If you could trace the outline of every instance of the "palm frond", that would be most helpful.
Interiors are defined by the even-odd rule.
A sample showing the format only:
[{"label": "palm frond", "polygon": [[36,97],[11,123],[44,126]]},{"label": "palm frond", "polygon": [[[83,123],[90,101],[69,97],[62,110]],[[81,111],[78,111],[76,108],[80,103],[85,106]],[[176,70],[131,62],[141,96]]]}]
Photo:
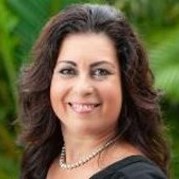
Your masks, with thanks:
[{"label": "palm frond", "polygon": [[161,34],[160,37],[160,42],[150,50],[150,53],[151,65],[155,73],[156,77],[156,86],[163,89],[168,97],[172,100],[179,101],[179,95],[178,91],[179,81],[179,59],[178,61],[179,53],[179,27],[177,27],[172,30],[163,36],[163,39],[161,39]]}]

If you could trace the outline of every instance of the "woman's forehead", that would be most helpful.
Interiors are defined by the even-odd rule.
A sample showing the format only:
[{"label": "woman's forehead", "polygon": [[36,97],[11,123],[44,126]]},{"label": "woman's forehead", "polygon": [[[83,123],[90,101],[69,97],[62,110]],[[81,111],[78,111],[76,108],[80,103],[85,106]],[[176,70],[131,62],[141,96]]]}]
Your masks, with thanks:
[{"label": "woman's forehead", "polygon": [[106,35],[103,33],[82,33],[78,34],[72,34],[65,38],[61,46],[57,62],[66,60],[67,61],[74,61],[82,59],[90,60],[97,61],[106,61],[110,62],[117,59],[116,50],[111,39]]}]

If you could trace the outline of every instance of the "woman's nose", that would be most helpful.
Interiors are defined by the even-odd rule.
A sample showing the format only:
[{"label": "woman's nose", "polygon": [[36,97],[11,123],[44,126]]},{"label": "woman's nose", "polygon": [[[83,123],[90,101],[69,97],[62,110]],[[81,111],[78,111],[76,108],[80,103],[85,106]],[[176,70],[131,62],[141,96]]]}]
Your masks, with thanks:
[{"label": "woman's nose", "polygon": [[92,81],[89,77],[85,75],[82,75],[78,77],[77,80],[76,82],[75,80],[75,83],[73,87],[74,93],[79,96],[82,97],[90,95],[94,93],[94,85]]}]

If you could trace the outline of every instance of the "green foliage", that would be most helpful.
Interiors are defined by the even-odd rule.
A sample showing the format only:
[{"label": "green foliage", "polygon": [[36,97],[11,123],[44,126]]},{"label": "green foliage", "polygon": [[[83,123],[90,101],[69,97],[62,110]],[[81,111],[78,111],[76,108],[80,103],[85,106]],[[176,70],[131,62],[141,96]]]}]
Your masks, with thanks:
[{"label": "green foliage", "polygon": [[152,59],[151,64],[154,70],[156,77],[156,86],[160,87],[164,91],[166,96],[173,102],[178,102],[179,100],[179,93],[177,87],[178,85],[179,87],[179,62],[177,58],[179,55],[179,26],[175,27],[173,27],[173,29],[166,32],[162,32],[163,36],[161,39],[161,34],[159,34],[159,37],[157,36],[154,38],[158,40],[158,44],[154,47],[151,47],[150,55],[151,61]]},{"label": "green foliage", "polygon": [[[15,147],[11,133],[8,129],[7,125],[11,123],[15,118],[14,116],[16,107],[16,89],[15,85],[16,77],[16,65],[14,57],[13,59],[14,53],[14,49],[16,45],[16,39],[17,38],[12,35],[13,30],[17,24],[17,18],[9,11],[4,2],[5,1],[1,1],[0,6],[0,10],[1,14],[0,19],[0,37],[1,41],[0,46],[0,147],[0,153],[4,153],[4,156],[8,156],[11,158],[10,163],[12,159],[17,159],[17,155],[15,152]],[[8,163],[4,162],[3,157],[2,155],[0,161],[0,166],[2,165],[7,168],[9,167]],[[0,178],[7,178],[7,174],[4,169],[1,173],[1,169],[0,172]]]},{"label": "green foliage", "polygon": [[115,0],[114,5],[122,10],[137,29],[143,38],[146,42],[149,49],[150,62],[155,74],[156,78],[156,87],[162,89],[164,92],[166,97],[172,101],[179,102],[179,93],[176,87],[179,83],[179,62],[177,59],[179,52],[179,25],[178,27],[179,19],[179,4],[178,0],[160,0],[156,1],[152,0],[132,0],[134,1],[126,0],[119,0],[121,1]]},{"label": "green foliage", "polygon": [[[0,6],[0,10],[2,14],[0,17],[0,37],[1,41],[0,46],[0,60],[1,58],[0,65],[1,63],[0,68],[1,69],[0,74],[0,81],[2,85],[1,84],[0,90],[3,95],[1,95],[0,100],[1,98],[0,109],[0,114],[5,117],[8,115],[9,108],[13,106],[16,107],[15,103],[16,101],[16,89],[14,85],[15,84],[16,76],[16,69],[15,62],[13,58],[14,54],[14,49],[16,41],[15,37],[12,36],[12,32],[15,27],[17,23],[17,19],[12,15],[3,2],[1,2]],[[0,120],[3,120],[2,117]],[[3,80],[6,79],[6,81]]]},{"label": "green foliage", "polygon": [[17,79],[20,67],[23,62],[27,61],[29,52],[43,25],[50,17],[58,12],[64,7],[70,4],[82,2],[85,3],[105,3],[114,5],[119,8],[124,12],[146,43],[147,48],[149,52],[149,57],[151,66],[154,71],[156,79],[156,87],[161,89],[164,93],[164,104],[162,104],[165,111],[165,119],[170,129],[173,167],[173,178],[179,178],[179,174],[177,169],[179,169],[179,146],[177,140],[179,123],[177,119],[178,117],[179,101],[179,92],[177,88],[179,85],[179,63],[178,59],[179,53],[179,4],[178,0],[116,0],[54,0],[40,0],[36,1],[28,0],[0,0],[0,10],[1,14],[0,19],[0,98],[0,178],[17,178],[18,174],[18,164],[19,152],[15,144],[15,128],[10,124],[16,119],[17,107]]},{"label": "green foliage", "polygon": [[16,176],[19,176],[19,165],[16,160],[14,160],[11,158],[9,158],[3,155],[0,155],[0,178],[3,179],[15,179],[19,178]]}]

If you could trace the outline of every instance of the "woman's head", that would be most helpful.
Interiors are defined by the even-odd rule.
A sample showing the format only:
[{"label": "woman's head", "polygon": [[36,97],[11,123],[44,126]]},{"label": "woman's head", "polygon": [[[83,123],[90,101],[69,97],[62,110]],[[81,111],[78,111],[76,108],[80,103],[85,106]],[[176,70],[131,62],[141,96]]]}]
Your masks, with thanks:
[{"label": "woman's head", "polygon": [[[84,39],[93,34],[98,40],[101,34],[107,39],[112,46],[116,56],[115,57],[118,73],[119,85],[114,84],[114,88],[119,87],[117,96],[121,102],[121,108],[119,104],[118,131],[122,138],[127,141],[138,147],[141,151],[155,162],[164,170],[166,166],[167,149],[163,150],[166,146],[161,135],[161,128],[160,113],[157,98],[157,94],[153,88],[153,80],[145,53],[138,39],[123,15],[112,7],[99,5],[90,5],[75,5],[66,9],[52,18],[46,25],[43,30],[32,51],[32,58],[34,62],[22,72],[20,88],[21,110],[21,118],[23,121],[24,133],[22,133],[22,137],[29,146],[24,158],[24,163],[26,163],[25,159],[35,152],[38,157],[42,154],[41,160],[39,160],[39,164],[33,164],[29,170],[35,170],[38,172],[42,171],[37,166],[41,163],[45,163],[48,168],[51,161],[56,157],[63,142],[61,130],[57,113],[52,108],[50,97],[50,91],[53,78],[59,57],[64,44],[70,38],[83,36]],[[42,158],[45,152],[51,153],[53,155]],[[32,164],[35,157],[28,162]],[[93,46],[93,42],[89,41],[90,45]],[[94,101],[98,103],[99,101]]]},{"label": "woman's head", "polygon": [[122,104],[122,95],[120,73],[119,65],[114,45],[110,38],[103,33],[95,33],[84,33],[72,34],[65,38],[61,46],[59,54],[52,78],[50,90],[50,97],[53,110],[60,120],[62,129],[63,135],[69,135],[69,133],[73,136],[80,136],[80,138],[93,135],[95,136],[102,135],[107,136],[116,135],[117,132],[118,120]]},{"label": "woman's head", "polygon": [[[142,48],[137,39],[131,28],[122,14],[115,9],[108,6],[90,5],[86,5],[80,5],[72,6],[68,8],[64,11],[53,17],[47,24],[44,28],[39,39],[33,49],[32,53],[32,57],[35,61],[34,60],[34,64],[27,77],[31,79],[24,81],[30,84],[26,90],[41,93],[37,96],[42,99],[38,99],[38,103],[40,108],[42,109],[41,103],[46,106],[46,110],[50,110],[49,108],[50,104],[49,91],[51,85],[51,81],[54,69],[56,65],[57,60],[60,53],[62,44],[65,40],[65,39],[71,35],[86,34],[104,34],[113,44],[116,55],[118,68],[120,72],[118,77],[122,76],[122,81],[123,95],[129,95],[131,89],[131,95],[139,90],[142,85],[147,85],[146,82],[150,76],[145,55]],[[121,116],[126,117],[127,104],[131,103],[125,99],[128,99],[124,97],[123,110]],[[124,123],[120,130],[124,130],[130,122],[124,119]],[[48,98],[44,98],[43,94],[44,95],[49,97]],[[140,85],[137,84],[137,80],[139,81]]]},{"label": "woman's head", "polygon": [[[122,59],[127,51],[135,51],[135,45],[131,46],[134,35],[122,14],[113,8],[108,6],[88,5],[77,5],[69,8],[53,17],[46,25],[43,30],[37,42],[32,51],[32,58],[34,61],[32,65],[29,69],[25,70],[23,75],[22,82],[22,95],[25,95],[25,98],[28,98],[24,105],[29,105],[26,107],[34,112],[29,114],[31,119],[39,119],[39,115],[43,115],[44,114],[49,115],[56,120],[56,116],[51,108],[50,98],[49,94],[53,72],[56,65],[57,60],[61,50],[62,44],[69,36],[81,34],[102,34],[111,41],[112,45],[113,45],[117,61],[116,65],[117,69],[122,71],[123,65],[127,70],[126,58]],[[53,123],[51,119],[46,117],[45,119],[49,121],[44,122],[44,120],[40,121],[33,120],[32,123],[35,122],[39,124],[48,125],[48,128],[46,125],[42,130],[38,130],[39,134],[47,135],[47,136],[55,130],[49,127],[48,123]],[[29,103],[29,96],[33,93],[33,98]],[[34,137],[37,138],[33,140],[39,140],[35,132]],[[130,44],[132,49],[127,49]],[[121,74],[119,72],[119,79]],[[119,67],[121,63],[122,67]],[[43,142],[42,138],[40,141]],[[131,57],[133,56],[131,53]]]}]

